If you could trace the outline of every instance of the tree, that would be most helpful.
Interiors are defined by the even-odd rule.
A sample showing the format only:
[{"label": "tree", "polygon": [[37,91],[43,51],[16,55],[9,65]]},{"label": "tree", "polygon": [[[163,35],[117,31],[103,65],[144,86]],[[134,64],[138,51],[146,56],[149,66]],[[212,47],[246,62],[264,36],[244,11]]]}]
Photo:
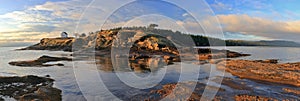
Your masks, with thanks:
[{"label": "tree", "polygon": [[83,33],[79,36],[82,37],[86,37],[86,35],[87,34]]},{"label": "tree", "polygon": [[93,32],[89,32],[88,35],[93,35],[95,33]]},{"label": "tree", "polygon": [[150,24],[148,27],[148,29],[155,29],[153,28],[158,27],[158,25],[156,24]]}]

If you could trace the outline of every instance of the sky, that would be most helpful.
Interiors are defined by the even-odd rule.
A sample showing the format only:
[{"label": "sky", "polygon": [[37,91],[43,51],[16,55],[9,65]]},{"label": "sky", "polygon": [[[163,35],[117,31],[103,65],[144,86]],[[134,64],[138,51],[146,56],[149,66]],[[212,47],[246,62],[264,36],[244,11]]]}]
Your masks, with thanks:
[{"label": "sky", "polygon": [[[62,31],[65,31],[72,35],[72,33],[87,33],[92,31],[96,31],[100,29],[110,28],[124,26],[145,26],[151,23],[158,23],[160,28],[172,29],[194,34],[201,34],[205,33],[206,35],[225,39],[248,40],[286,40],[299,42],[300,28],[300,0],[187,0],[183,1],[177,0],[167,0],[163,1],[159,0],[139,0],[135,2],[131,2],[134,0],[0,0],[0,43],[15,43],[38,42],[41,38],[50,37],[58,37]],[[221,26],[222,33],[218,31]]]}]

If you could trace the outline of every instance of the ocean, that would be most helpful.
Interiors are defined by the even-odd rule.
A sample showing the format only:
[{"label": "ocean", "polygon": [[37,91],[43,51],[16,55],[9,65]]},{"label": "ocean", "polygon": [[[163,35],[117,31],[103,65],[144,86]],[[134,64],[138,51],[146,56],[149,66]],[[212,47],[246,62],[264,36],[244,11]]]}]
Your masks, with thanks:
[{"label": "ocean", "polygon": [[[116,68],[110,67],[112,65],[107,65],[103,63],[108,61],[81,60],[64,62],[60,61],[57,63],[62,63],[66,66],[38,67],[24,67],[12,66],[7,63],[12,61],[33,60],[43,55],[47,55],[57,57],[71,57],[72,52],[53,51],[35,50],[27,50],[19,51],[15,50],[23,47],[0,47],[0,65],[1,67],[0,76],[17,76],[32,75],[43,76],[48,75],[55,80],[54,87],[62,90],[62,94],[63,100],[68,101],[103,100],[122,100],[132,98],[138,94],[142,94],[148,91],[150,88],[155,87],[160,84],[175,83],[173,82],[195,81],[203,83],[208,83],[207,78],[221,76],[230,77],[244,82],[255,90],[259,94],[263,94],[271,97],[275,97],[283,94],[280,88],[287,86],[285,85],[273,85],[265,84],[245,79],[240,79],[222,71],[217,70],[215,67],[209,64],[203,65],[197,65],[196,61],[192,61],[183,63],[176,63],[169,65],[160,65],[154,70],[149,70],[152,72],[141,72],[136,69],[131,69],[123,65],[123,62],[117,63],[113,66],[121,66]],[[300,62],[300,48],[288,47],[225,47],[229,50],[249,54],[252,56],[236,58],[239,59],[255,60],[266,59],[279,59],[279,63]],[[127,78],[123,75],[135,75],[137,79],[131,80],[133,78]],[[220,86],[225,88],[234,92],[234,90],[228,87]],[[154,68],[158,62],[154,60],[150,63],[155,63]],[[218,86],[216,83],[209,83],[209,85]],[[299,96],[285,95],[286,96],[295,97],[299,99]],[[124,69],[117,69],[119,68],[126,68]]]}]

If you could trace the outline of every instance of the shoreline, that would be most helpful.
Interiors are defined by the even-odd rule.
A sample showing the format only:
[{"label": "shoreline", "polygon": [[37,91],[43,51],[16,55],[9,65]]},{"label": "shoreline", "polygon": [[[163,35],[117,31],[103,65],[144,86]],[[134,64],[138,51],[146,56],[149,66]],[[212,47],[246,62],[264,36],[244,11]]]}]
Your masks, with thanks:
[{"label": "shoreline", "polygon": [[[162,61],[166,62],[168,65],[172,65],[168,63],[171,62],[180,62],[180,58],[179,58],[176,50],[160,51],[150,51],[154,53],[152,53],[147,55],[145,55],[149,50],[143,51],[145,50],[136,50],[139,48],[134,49],[129,56],[116,56],[119,57],[127,57],[132,63],[130,64],[132,71],[141,73],[146,71],[147,72],[156,72],[154,71],[149,71],[150,69],[151,59],[155,59],[157,54],[161,55]],[[197,65],[210,64],[215,64],[219,65],[223,64],[223,61],[227,61],[229,57],[230,58],[236,59],[236,61],[243,61],[238,57],[246,57],[251,55],[249,54],[245,54],[228,50],[216,50],[207,48],[204,48],[196,50],[197,51],[199,56],[198,57],[192,54],[184,54],[183,58],[190,58],[192,57],[196,59],[194,60],[201,61],[207,61],[205,62],[200,62],[204,64],[199,64]],[[252,99],[252,100],[256,98],[259,99],[273,99],[268,97],[264,95],[260,95],[253,92],[252,91],[252,88],[247,86],[247,85],[239,87],[239,86],[241,82],[237,81],[235,80],[237,79],[230,79],[226,78],[224,79],[223,80],[222,85],[226,86],[232,89],[239,91],[239,90],[243,90],[251,92],[251,94],[247,94],[241,93],[240,94],[234,93],[234,95],[227,95],[223,98],[219,96],[218,95],[216,99],[222,100],[223,99],[233,99],[237,100],[244,99]],[[96,56],[103,57],[110,57],[110,50],[104,50],[108,48],[99,50],[93,51],[86,53],[85,52],[87,51],[82,51],[78,54],[73,52],[72,57],[76,57],[76,55],[88,56],[94,53],[97,53]],[[37,59],[35,60],[23,61],[17,61],[17,62],[25,64],[30,64],[26,67],[32,67],[41,66],[50,67],[43,64],[48,62],[49,61],[44,62]],[[236,71],[225,70],[227,72],[238,77],[242,79],[246,79],[251,81],[255,81],[258,79],[252,79],[249,77],[242,77],[248,73],[235,74]],[[274,62],[265,60],[244,60],[246,61],[255,63],[261,63],[265,61],[264,65],[270,65],[277,64],[278,61]],[[293,93],[297,94],[300,92],[297,90],[291,90],[291,88],[282,88],[283,91],[287,93]],[[109,68],[109,66],[110,62],[105,62],[101,61],[100,65],[104,65],[108,66],[101,69],[100,70],[106,69],[113,72],[114,70]],[[36,66],[31,66],[29,65],[35,62],[38,62]],[[271,84],[275,84],[274,81],[263,80],[263,81],[267,81]],[[64,58],[62,57],[54,57],[56,62],[57,61],[61,61],[57,58]],[[201,97],[201,95],[197,94],[193,96],[197,98]],[[58,48],[57,49],[59,50],[51,50],[54,51],[63,51]],[[211,54],[212,51],[216,52],[218,54]],[[228,67],[226,66],[222,69],[227,69]],[[284,98],[278,98],[281,99],[286,99],[286,97],[282,97]],[[172,86],[172,84],[166,84],[167,87],[167,85]],[[41,50],[47,50],[47,48],[43,49]],[[164,91],[162,90],[156,89],[159,91]],[[57,66],[55,64],[51,66]],[[222,92],[228,92],[222,90]],[[233,62],[236,63],[241,63],[239,62]],[[59,65],[63,66],[64,65],[58,64]],[[299,86],[298,84],[295,86]],[[40,58],[43,57],[42,55]],[[163,94],[160,95],[164,96]],[[294,99],[297,98],[296,96]]]},{"label": "shoreline", "polygon": [[271,82],[276,83],[292,85],[298,87],[300,86],[300,72],[299,74],[300,68],[300,62],[294,63],[289,63],[277,64],[277,62],[270,61],[266,60],[268,62],[265,62],[261,60],[226,60],[216,64],[218,65],[218,69],[225,69],[225,70],[233,75],[237,76],[241,78],[251,79],[255,80]]}]

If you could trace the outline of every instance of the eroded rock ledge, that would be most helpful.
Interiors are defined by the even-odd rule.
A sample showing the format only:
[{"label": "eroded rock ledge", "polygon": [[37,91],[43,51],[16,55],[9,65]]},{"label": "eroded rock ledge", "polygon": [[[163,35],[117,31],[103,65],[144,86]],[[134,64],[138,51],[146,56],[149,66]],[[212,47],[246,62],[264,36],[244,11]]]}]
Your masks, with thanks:
[{"label": "eroded rock ledge", "polygon": [[42,56],[36,60],[24,61],[19,61],[9,62],[10,65],[25,67],[41,67],[56,66],[64,66],[64,64],[56,63],[58,64],[45,64],[48,62],[66,61],[72,61],[72,59],[64,57],[54,57],[43,55],[45,56]]},{"label": "eroded rock ledge", "polygon": [[277,60],[226,60],[219,63],[218,66],[219,69],[224,69],[232,74],[241,78],[251,79],[256,80],[271,82],[275,83],[286,84],[300,87],[300,62],[296,63],[291,63],[277,64]]},{"label": "eroded rock ledge", "polygon": [[[61,91],[61,90],[52,87],[54,80],[50,78],[45,77],[41,77],[30,75],[26,76],[19,77],[17,76],[11,77],[0,77],[0,95],[3,97],[8,97],[13,98],[17,100],[24,101],[60,101],[62,100]],[[0,97],[0,101],[1,99],[5,100],[4,99]]]},{"label": "eroded rock ledge", "polygon": [[43,50],[60,51],[72,51],[72,46],[75,41],[76,41],[75,38],[69,37],[71,38],[45,38],[41,39],[39,43],[38,42],[37,44],[24,48],[18,50]]}]

